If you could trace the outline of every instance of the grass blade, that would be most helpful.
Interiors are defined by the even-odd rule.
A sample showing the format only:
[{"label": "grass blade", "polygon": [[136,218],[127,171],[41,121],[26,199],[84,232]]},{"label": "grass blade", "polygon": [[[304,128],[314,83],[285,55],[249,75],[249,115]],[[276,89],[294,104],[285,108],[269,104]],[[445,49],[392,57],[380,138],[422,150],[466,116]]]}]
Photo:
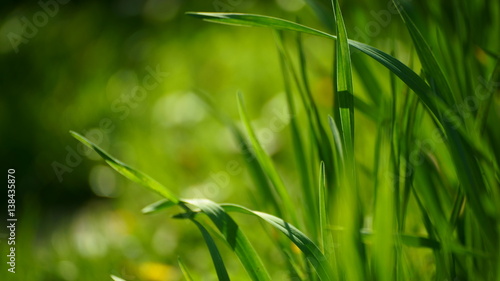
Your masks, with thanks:
[{"label": "grass blade", "polygon": [[252,14],[230,13],[194,12],[187,12],[186,14],[203,19],[207,21],[231,25],[254,27],[270,27],[277,30],[284,30],[301,32],[327,37],[332,37],[329,34],[312,28],[286,20],[273,17]]},{"label": "grass blade", "polygon": [[336,221],[337,224],[344,227],[345,231],[342,232],[340,238],[341,247],[339,249],[339,255],[345,256],[341,261],[343,270],[348,280],[364,280],[363,266],[362,257],[360,250],[362,246],[361,239],[359,232],[360,227],[359,222],[360,218],[358,192],[356,180],[354,149],[354,111],[352,74],[352,70],[349,45],[345,26],[339,4],[337,0],[332,0],[333,11],[337,27],[337,38],[335,45],[334,84],[336,91],[334,116],[339,116],[338,123],[343,151],[344,163],[341,168],[341,173],[338,179],[338,190],[336,195],[335,212],[339,215]]},{"label": "grass blade", "polygon": [[327,210],[327,191],[326,184],[325,167],[324,162],[320,162],[319,188],[318,192],[319,196],[318,203],[319,201],[319,222],[320,236],[321,246],[324,253],[325,249],[329,243],[328,242],[328,232],[326,226],[328,225]]},{"label": "grass blade", "polygon": [[158,212],[169,208],[173,206],[174,206],[178,205],[172,201],[164,199],[159,201],[158,201],[147,206],[142,209],[141,212],[144,214],[150,214]]},{"label": "grass blade", "polygon": [[[393,280],[393,275],[395,264],[395,256],[394,245],[399,246],[394,242],[395,220],[394,191],[392,182],[387,177],[387,173],[392,171],[391,138],[391,125],[384,117],[380,120],[378,125],[379,129],[375,148],[376,152],[374,159],[376,163],[374,163],[375,194],[374,203],[374,220],[373,224],[374,234],[373,252],[372,256],[374,273],[378,280]],[[383,103],[384,107],[389,107]]]},{"label": "grass blade", "polygon": [[398,236],[400,238],[402,243],[407,246],[414,247],[430,248],[431,249],[438,250],[442,247],[438,241],[432,239],[410,235],[403,234]]},{"label": "grass blade", "polygon": [[248,134],[249,138],[258,160],[263,169],[266,173],[275,188],[281,199],[284,206],[284,213],[289,216],[293,222],[297,223],[296,213],[293,206],[291,199],[287,191],[281,178],[275,168],[268,154],[264,150],[261,145],[252,127],[245,108],[241,94],[238,94],[238,107],[240,114],[240,116]]},{"label": "grass blade", "polygon": [[[401,240],[401,243],[405,245],[410,247],[421,248],[427,248],[435,250],[441,249],[441,243],[433,239],[413,235],[403,234],[398,234],[400,235],[395,234],[391,241]],[[363,232],[362,235],[365,242],[373,243],[374,233]]]},{"label": "grass blade", "polygon": [[256,216],[262,219],[286,235],[305,255],[317,272],[321,280],[333,280],[333,270],[332,270],[329,262],[316,245],[305,235],[299,230],[292,225],[277,217],[262,212],[254,211],[238,205],[230,204],[221,204],[221,207],[228,212],[237,212]]},{"label": "grass blade", "polygon": [[440,66],[431,50],[430,46],[427,43],[413,22],[406,13],[398,1],[394,1],[395,6],[397,7],[400,14],[407,27],[419,57],[426,72],[431,76],[439,91],[436,92],[436,94],[444,96],[444,99],[449,103],[456,102],[456,99],[454,102],[452,92],[447,80],[446,79]]},{"label": "grass blade", "polygon": [[344,155],[348,172],[351,176],[350,178],[354,179],[354,169],[353,165],[354,155],[354,107],[353,96],[352,73],[349,45],[347,41],[347,35],[344,23],[339,6],[338,1],[334,1],[336,24],[337,22],[337,36],[335,58],[335,85],[337,96],[338,107],[340,111],[340,129],[344,151]]},{"label": "grass blade", "polygon": [[344,160],[344,150],[339,130],[336,123],[335,122],[331,116],[328,116],[329,123],[330,127],[333,137],[336,150],[339,160],[338,167],[343,166]]},{"label": "grass blade", "polygon": [[182,273],[186,281],[194,281],[194,280],[191,275],[189,271],[179,256],[178,258],[178,263]]},{"label": "grass blade", "polygon": [[[287,103],[291,117],[290,122],[290,128],[292,145],[297,165],[297,170],[299,171],[301,183],[301,190],[303,195],[305,208],[307,213],[305,217],[312,218],[306,221],[309,230],[313,233],[315,233],[314,237],[316,237],[317,230],[316,226],[318,222],[316,209],[317,204],[315,198],[315,191],[310,187],[314,185],[310,174],[311,167],[306,164],[310,162],[310,156],[304,145],[297,120],[297,112],[293,96],[291,91],[290,74],[291,71],[298,88],[300,88],[298,79],[291,65],[291,61],[288,56],[284,48],[282,34],[278,32],[277,37],[277,43],[280,56],[280,61]],[[315,136],[315,141],[317,141],[316,133],[312,124],[311,116],[308,113],[307,118],[308,122],[311,126],[311,132],[306,131],[305,135],[311,134]],[[304,95],[300,89],[302,100],[305,107],[305,100]]]},{"label": "grass blade", "polygon": [[[311,91],[307,74],[307,69],[305,53],[302,41],[301,33],[297,33],[297,45],[299,54],[300,70],[300,75],[304,85],[304,93],[301,95],[304,96],[303,102],[309,115],[309,123],[317,143],[320,160],[324,161],[326,166],[330,168],[333,167],[333,158],[332,145],[324,127],[323,127],[318,109],[315,102]],[[333,177],[333,172],[326,175],[328,180],[331,181]]]},{"label": "grass blade", "polygon": [[209,95],[203,92],[196,92],[204,102],[207,108],[220,122],[228,127],[236,140],[240,145],[240,149],[252,179],[254,181],[259,193],[263,195],[264,200],[259,203],[265,206],[270,203],[278,215],[282,216],[282,211],[280,207],[278,196],[274,190],[265,173],[256,156],[250,145],[244,136],[243,132],[240,130],[232,120],[217,109]]},{"label": "grass blade", "polygon": [[[364,88],[371,99],[371,103],[379,107],[382,96],[381,93],[383,93],[382,87],[380,83],[381,78],[376,76],[377,72],[372,68],[365,57],[353,54],[351,56],[351,61],[354,69],[362,79],[361,82]],[[375,110],[371,110],[367,113],[371,113]],[[356,100],[355,105],[356,107]]]},{"label": "grass blade", "polygon": [[98,146],[86,138],[79,134],[73,131],[69,131],[71,135],[82,143],[96,152],[114,169],[118,172],[123,175],[127,178],[137,183],[141,184],[171,201],[175,204],[179,203],[179,199],[167,188],[146,174],[142,172],[132,168],[120,161],[116,159],[103,150]]},{"label": "grass blade", "polygon": [[217,273],[218,279],[222,281],[226,280],[229,281],[230,279],[223,261],[216,244],[215,243],[215,242],[209,233],[209,232],[203,227],[204,226],[194,219],[190,220],[198,227],[203,236],[209,250],[214,265]]},{"label": "grass blade", "polygon": [[271,280],[269,275],[262,262],[249,241],[241,231],[236,223],[225,211],[221,206],[207,199],[192,199],[183,201],[198,208],[210,218],[224,237],[225,240],[236,254],[252,279],[256,281],[265,280]]}]

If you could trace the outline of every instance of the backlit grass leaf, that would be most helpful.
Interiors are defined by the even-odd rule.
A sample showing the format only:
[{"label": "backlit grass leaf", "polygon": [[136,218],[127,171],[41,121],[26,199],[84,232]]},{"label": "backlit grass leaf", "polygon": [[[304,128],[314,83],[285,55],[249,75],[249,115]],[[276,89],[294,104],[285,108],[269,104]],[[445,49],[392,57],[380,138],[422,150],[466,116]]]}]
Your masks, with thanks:
[{"label": "backlit grass leaf", "polygon": [[319,219],[320,239],[323,252],[325,252],[325,249],[329,246],[328,239],[329,238],[328,231],[326,227],[329,220],[327,216],[327,204],[328,200],[327,189],[326,181],[325,168],[324,162],[321,162],[320,165],[319,184],[318,197],[319,197],[318,201],[319,209],[318,207]]},{"label": "backlit grass leaf", "polygon": [[146,187],[157,193],[176,204],[179,202],[179,199],[167,188],[146,174],[133,168],[132,168],[120,161],[110,155],[98,146],[83,136],[73,131],[69,131],[71,135],[82,143],[96,152],[114,169],[129,179]]},{"label": "backlit grass leaf", "polygon": [[[290,123],[291,140],[301,182],[301,189],[303,196],[305,208],[309,219],[306,223],[311,232],[317,233],[316,225],[318,221],[317,216],[315,194],[314,189],[308,188],[313,182],[310,173],[312,168],[307,165],[312,156],[305,147],[303,138],[304,134],[306,140],[309,135],[315,136],[316,143],[320,148],[314,128],[312,125],[313,121],[309,113],[307,116],[307,120],[310,125],[310,130],[300,130],[297,118],[297,110],[292,92],[292,88],[289,75],[292,75],[296,84],[297,88],[301,88],[298,78],[291,64],[292,63],[284,47],[282,33],[277,33],[277,43],[280,56],[280,61],[283,78],[286,97],[288,107],[291,118]],[[302,102],[306,107],[306,99],[302,90],[299,89]]]},{"label": "backlit grass leaf", "polygon": [[225,266],[222,258],[215,242],[208,231],[206,230],[204,226],[194,219],[190,220],[198,227],[205,241],[210,253],[214,265],[217,273],[218,279],[221,281],[225,281],[225,280],[229,281],[230,279]]},{"label": "backlit grass leaf", "polygon": [[294,226],[279,218],[269,214],[251,210],[241,206],[233,204],[221,204],[221,207],[228,212],[237,212],[256,216],[262,219],[286,235],[305,255],[307,259],[315,269],[321,280],[333,280],[333,271],[329,262],[325,256],[315,244],[304,234]]},{"label": "backlit grass leaf", "polygon": [[335,64],[334,71],[335,75],[334,80],[336,91],[336,101],[339,104],[335,107],[340,111],[340,130],[346,163],[347,172],[352,175],[354,174],[354,168],[353,164],[354,156],[354,109],[353,94],[352,71],[349,47],[345,26],[339,6],[338,1],[332,1],[333,4],[337,27],[337,36],[335,52]]},{"label": "backlit grass leaf", "polygon": [[264,150],[258,139],[254,130],[252,127],[251,122],[247,114],[246,110],[241,93],[238,93],[238,107],[240,116],[245,127],[249,138],[258,161],[266,174],[273,185],[277,194],[279,195],[283,205],[285,214],[286,215],[290,216],[291,220],[296,223],[297,222],[296,213],[292,210],[294,210],[293,204],[287,190],[270,157]]},{"label": "backlit grass leaf", "polygon": [[144,214],[149,214],[159,212],[159,211],[167,209],[173,206],[174,206],[178,205],[172,201],[164,199],[159,201],[158,201],[151,204],[143,208],[141,211]]},{"label": "backlit grass leaf", "polygon": [[194,281],[194,280],[191,275],[188,269],[184,263],[181,259],[182,258],[178,257],[178,263],[182,273],[186,281]]},{"label": "backlit grass leaf", "polygon": [[212,201],[205,199],[192,199],[183,201],[198,208],[209,217],[223,236],[225,240],[238,257],[249,275],[254,281],[267,280],[271,280],[271,279],[261,260],[255,251],[253,247],[234,220],[230,217],[222,207]]},{"label": "backlit grass leaf", "polygon": [[236,125],[234,121],[227,116],[218,108],[217,108],[212,99],[208,94],[197,90],[196,93],[203,101],[206,107],[220,122],[228,127],[236,141],[240,146],[241,153],[249,170],[251,177],[255,184],[256,188],[265,200],[259,203],[266,205],[270,203],[278,215],[282,215],[282,211],[280,207],[279,199],[263,169],[256,156],[250,144],[245,137],[241,129]]},{"label": "backlit grass leaf", "polygon": [[121,278],[114,275],[111,275],[111,279],[114,281],[126,281],[126,280]]}]

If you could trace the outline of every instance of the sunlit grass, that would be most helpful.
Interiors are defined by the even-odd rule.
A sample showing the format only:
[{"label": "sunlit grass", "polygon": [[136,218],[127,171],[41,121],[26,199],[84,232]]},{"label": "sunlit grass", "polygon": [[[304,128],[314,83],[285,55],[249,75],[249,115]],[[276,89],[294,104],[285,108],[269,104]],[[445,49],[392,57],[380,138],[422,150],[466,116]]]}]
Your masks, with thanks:
[{"label": "sunlit grass", "polygon": [[[475,45],[466,47],[452,43],[457,39],[450,34],[450,40],[425,36],[400,4],[395,4],[411,39],[421,68],[415,68],[413,62],[406,64],[393,55],[368,45],[349,39],[338,1],[332,1],[332,17],[335,23],[335,35],[282,19],[250,14],[189,13],[208,21],[241,26],[266,27],[276,30],[276,39],[290,121],[291,152],[295,160],[298,190],[287,186],[273,160],[259,141],[243,101],[245,93],[239,93],[235,105],[239,110],[242,126],[225,116],[224,109],[204,94],[199,95],[218,119],[227,126],[241,147],[256,190],[255,205],[262,210],[231,204],[220,204],[204,198],[181,199],[171,187],[161,184],[147,175],[121,162],[81,135],[72,132],[73,136],[99,154],[110,166],[129,179],[145,186],[166,199],[143,208],[143,213],[152,213],[176,207],[179,212],[172,218],[191,221],[206,242],[218,280],[230,280],[231,273],[226,266],[227,258],[221,248],[234,252],[252,280],[270,280],[276,269],[271,269],[254,246],[262,242],[249,239],[235,219],[240,213],[257,217],[266,224],[255,223],[255,227],[264,227],[285,261],[287,276],[304,280],[500,280],[499,233],[500,206],[497,129],[498,112],[490,109],[489,103],[498,108],[499,56],[484,47]],[[296,32],[328,39],[334,52],[331,73],[333,103],[327,112],[318,107],[311,92],[302,38]],[[359,75],[370,102],[363,101],[353,83],[354,72]],[[375,60],[386,73],[377,73],[370,67],[364,68],[368,58]],[[179,264],[187,280],[192,280],[190,266],[179,260]],[[373,143],[372,155],[361,155],[357,148]],[[486,92],[470,91],[480,85],[479,77],[486,77]],[[488,54],[488,59],[479,59],[469,52],[472,48]],[[363,134],[361,139],[356,132],[375,125],[374,134]],[[352,58],[352,50],[362,51],[364,57]],[[466,13],[466,7],[457,5],[457,13]],[[297,190],[301,197],[291,196]],[[382,85],[390,85],[387,93]],[[465,38],[472,35],[463,30]],[[373,162],[362,161],[366,157]]]}]

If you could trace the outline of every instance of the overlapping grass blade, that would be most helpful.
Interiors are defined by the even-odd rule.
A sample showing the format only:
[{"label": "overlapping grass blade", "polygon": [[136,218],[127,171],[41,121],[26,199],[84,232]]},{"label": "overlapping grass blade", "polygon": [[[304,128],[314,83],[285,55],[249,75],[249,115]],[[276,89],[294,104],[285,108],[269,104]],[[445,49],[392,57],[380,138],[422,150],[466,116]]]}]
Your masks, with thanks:
[{"label": "overlapping grass blade", "polygon": [[[496,246],[498,245],[498,230],[489,226],[495,223],[493,219],[485,211],[481,201],[481,197],[488,197],[484,181],[476,158],[472,151],[475,150],[471,146],[457,130],[462,124],[462,120],[459,116],[455,116],[460,122],[453,124],[444,115],[441,119],[441,123],[444,127],[449,141],[447,143],[450,149],[457,175],[459,179],[476,218],[480,223],[482,229],[489,242]],[[429,46],[415,25],[399,3],[395,1],[396,6],[405,23],[415,45],[419,57],[425,70],[432,78],[436,85],[438,92],[449,102],[457,102],[452,93],[447,80]]]},{"label": "overlapping grass blade", "polygon": [[346,163],[346,168],[350,171],[345,171],[350,174],[350,178],[354,179],[354,168],[353,164],[354,156],[354,108],[353,95],[352,72],[349,47],[346,30],[338,2],[333,0],[334,10],[337,26],[337,38],[335,52],[335,65],[334,69],[335,75],[334,80],[336,91],[336,102],[338,102],[337,108],[340,112],[340,130]]},{"label": "overlapping grass blade", "polygon": [[103,150],[98,146],[86,138],[76,132],[70,131],[71,135],[82,143],[96,152],[114,169],[129,179],[146,187],[157,193],[176,204],[179,202],[179,199],[167,188],[149,176],[142,172],[132,168],[118,160],[113,157]]},{"label": "overlapping grass blade", "polygon": [[[317,229],[316,227],[318,220],[316,209],[317,204],[315,198],[315,193],[311,186],[313,186],[313,181],[310,174],[312,168],[307,165],[312,157],[305,147],[297,119],[297,111],[292,92],[289,73],[294,71],[291,65],[291,61],[288,56],[284,48],[282,34],[278,33],[277,36],[277,42],[282,72],[287,103],[289,109],[289,113],[292,118],[290,120],[290,130],[293,149],[297,165],[297,169],[300,176],[301,184],[301,190],[303,195],[305,208],[307,213],[306,216],[309,219],[305,222],[311,232],[314,233],[314,237],[317,237]],[[296,81],[297,87],[301,87],[298,82],[297,75],[293,73],[294,79]],[[311,125],[310,129],[315,137],[317,143],[316,133]],[[311,117],[308,114],[308,123],[312,125]],[[305,99],[301,93],[303,104]],[[304,134],[308,136],[308,130]]]},{"label": "overlapping grass blade", "polygon": [[209,217],[223,236],[225,240],[231,248],[236,254],[251,278],[256,281],[267,280],[271,280],[271,279],[261,260],[255,251],[253,247],[234,220],[229,216],[223,208],[217,204],[207,199],[192,199],[183,201],[198,208]]},{"label": "overlapping grass blade", "polygon": [[215,242],[208,231],[206,230],[204,226],[194,219],[190,220],[198,227],[203,236],[210,253],[214,265],[218,276],[218,280],[222,281],[226,280],[229,281],[230,279],[225,266],[222,258]]},{"label": "overlapping grass blade", "polygon": [[314,12],[322,22],[324,26],[335,28],[335,22],[331,15],[327,6],[327,5],[324,4],[329,2],[324,1],[312,0],[305,0],[305,1],[308,5]]},{"label": "overlapping grass blade", "polygon": [[249,138],[257,158],[261,166],[274,186],[275,190],[279,195],[284,207],[284,214],[290,217],[290,218],[294,223],[298,223],[297,222],[296,212],[294,210],[293,204],[283,182],[269,156],[264,150],[259,141],[253,129],[250,121],[246,112],[241,93],[238,96],[238,107],[242,121],[246,129]]},{"label": "overlapping grass blade", "polygon": [[[376,77],[377,72],[372,68],[366,59],[367,57],[362,56],[353,54],[351,56],[351,61],[354,69],[360,77],[364,77],[361,81],[373,104],[377,106],[380,105],[380,101],[383,96],[382,93],[382,88],[379,77]],[[371,110],[367,113],[372,113],[376,110]],[[356,100],[355,105],[356,107]]]},{"label": "overlapping grass blade", "polygon": [[333,280],[333,272],[329,261],[315,244],[310,239],[294,226],[279,218],[262,212],[254,211],[238,205],[230,204],[223,204],[219,205],[227,212],[237,212],[256,216],[262,219],[286,235],[305,255],[315,269],[321,280]]},{"label": "overlapping grass blade", "polygon": [[[320,160],[324,161],[326,166],[330,168],[333,167],[333,160],[332,145],[324,127],[323,127],[318,108],[313,98],[307,73],[307,62],[303,45],[301,33],[297,33],[297,46],[299,55],[300,71],[300,76],[303,82],[303,88],[304,88],[302,96],[304,96],[303,102],[309,115],[310,126],[313,131],[317,144],[318,142],[317,148]],[[326,178],[331,181],[334,175],[333,173],[329,173]]]},{"label": "overlapping grass blade", "polygon": [[[218,205],[208,200],[191,200],[186,202],[199,208],[211,218],[224,236],[226,240],[238,256],[253,280],[271,280],[268,274],[247,238],[242,234],[237,225]],[[84,137],[74,132],[70,132],[73,136],[86,145],[93,149],[111,166],[116,170],[128,178],[145,186],[167,198],[171,202],[161,201],[156,203],[152,206],[146,207],[146,211],[153,212],[163,208],[179,204],[186,209],[189,210],[184,203],[171,194],[166,188],[150,177],[130,167],[114,158]]]},{"label": "overlapping grass blade", "polygon": [[436,84],[438,91],[435,93],[443,97],[446,102],[450,103],[457,102],[454,98],[447,80],[444,75],[441,67],[437,60],[432,52],[430,47],[424,39],[422,35],[406,13],[399,2],[400,1],[395,0],[394,3],[407,27],[413,42],[416,48],[417,53],[420,60],[426,72],[432,77],[433,81]]},{"label": "overlapping grass blade", "polygon": [[[438,108],[445,112],[453,112],[442,98],[434,94],[432,89],[423,79],[407,66],[392,56],[374,47],[352,40],[347,40],[350,46],[368,55],[387,68],[404,82],[415,92],[430,111],[434,117],[440,116]],[[227,24],[234,24],[242,26],[267,27],[279,30],[286,30],[300,32],[333,39],[338,37],[306,26],[282,19],[259,15],[230,13],[187,13],[191,15],[213,22]],[[459,130],[465,137],[466,133],[462,130]]]},{"label": "overlapping grass blade", "polygon": [[114,275],[111,275],[111,279],[114,281],[126,281],[126,280],[121,278]]},{"label": "overlapping grass blade", "polygon": [[441,246],[439,242],[428,238],[415,236],[411,235],[401,234],[399,237],[404,245],[412,247],[416,247],[429,248],[434,250],[438,250],[442,247]]},{"label": "overlapping grass blade", "polygon": [[[440,117],[439,109],[444,112],[454,112],[449,106],[441,97],[436,95],[429,85],[417,74],[411,69],[400,61],[392,56],[378,49],[360,42],[352,40],[348,40],[349,46],[366,54],[387,68],[397,76],[415,92],[430,111],[435,118]],[[299,32],[328,38],[337,40],[337,36],[286,20],[267,16],[249,14],[227,13],[191,13],[187,14],[213,22],[225,24],[233,24],[241,26],[260,27],[266,27],[278,30],[286,30]],[[463,129],[458,128],[462,135],[466,138],[467,134]],[[475,144],[471,142],[476,149]]]},{"label": "overlapping grass blade", "polygon": [[338,214],[335,223],[345,228],[340,235],[339,243],[342,245],[339,249],[339,256],[344,256],[340,260],[344,274],[348,280],[365,280],[364,273],[361,269],[363,266],[362,241],[359,233],[361,216],[358,196],[359,196],[356,177],[354,149],[354,111],[352,75],[352,70],[349,45],[345,26],[339,4],[337,0],[332,0],[332,5],[337,27],[337,39],[335,43],[334,84],[336,92],[334,112],[334,116],[338,116],[339,120],[334,120],[338,125],[343,150],[344,164],[341,168],[341,173],[338,178],[338,189],[336,195],[334,212]]},{"label": "overlapping grass blade", "polygon": [[197,91],[198,96],[203,100],[207,108],[220,122],[228,127],[236,141],[240,145],[240,149],[252,179],[255,183],[256,188],[265,200],[264,200],[258,204],[266,205],[270,203],[274,209],[273,209],[278,215],[282,216],[282,211],[280,207],[278,197],[264,171],[255,154],[251,146],[245,138],[243,133],[230,118],[218,110],[210,96],[203,92]]}]

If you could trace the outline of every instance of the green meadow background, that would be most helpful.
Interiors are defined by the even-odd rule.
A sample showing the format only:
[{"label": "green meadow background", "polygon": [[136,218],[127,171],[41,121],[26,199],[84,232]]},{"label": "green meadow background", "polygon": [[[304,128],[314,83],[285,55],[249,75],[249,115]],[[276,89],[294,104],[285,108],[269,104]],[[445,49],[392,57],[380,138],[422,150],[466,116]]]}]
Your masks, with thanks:
[{"label": "green meadow background", "polygon": [[[314,189],[313,194],[320,196],[320,160],[326,163],[327,212],[335,213],[335,168],[311,152],[319,148],[309,133],[307,108],[299,106],[294,115],[289,112],[286,90],[290,88],[301,106],[293,80],[284,81],[280,58],[282,47],[291,55],[287,62],[306,73],[312,100],[332,145],[334,141],[327,116],[338,117],[333,106],[336,94],[334,40],[305,34],[300,37],[307,68],[300,68],[295,32],[276,33],[266,28],[219,25],[190,16],[185,12],[231,12],[260,14],[290,20],[336,35],[336,23],[330,1],[277,0],[269,1],[245,0],[184,1],[177,0],[43,1],[3,1],[0,5],[0,118],[2,157],[2,173],[16,169],[16,274],[7,272],[7,188],[1,193],[0,280],[60,281],[87,280],[110,280],[111,273],[126,280],[162,281],[185,280],[177,259],[181,259],[195,280],[218,280],[209,251],[197,227],[188,220],[172,219],[175,211],[144,215],[140,209],[162,198],[115,172],[96,154],[69,135],[70,130],[80,133],[123,162],[150,175],[181,198],[206,198],[219,203],[229,202],[298,222],[297,227],[325,250],[323,235],[335,238],[345,227],[334,222],[319,226],[320,216],[304,197],[303,189]],[[404,7],[439,62],[456,97],[445,97],[448,106],[479,133],[469,135],[475,145],[466,154],[479,159],[486,190],[477,201],[488,220],[481,220],[470,212],[467,192],[460,191],[464,184],[452,153],[439,133],[442,128],[410,89],[387,69],[358,51],[351,52],[354,97],[354,156],[356,167],[354,195],[358,232],[363,234],[360,260],[327,254],[339,273],[335,280],[465,280],[500,280],[498,251],[500,202],[498,158],[500,154],[499,111],[500,2],[483,0],[467,1],[442,0],[438,1],[405,1]],[[339,1],[348,37],[382,50],[406,64],[438,94],[440,86],[425,67],[405,24],[389,0]],[[235,215],[234,219],[251,242],[273,280],[319,280],[295,246],[276,238],[282,234],[255,218]],[[225,115],[244,131],[238,109],[237,92],[241,92],[252,127],[288,191],[295,214],[286,213],[287,208],[273,206],[272,194],[263,194],[247,164],[255,160],[216,115]],[[226,268],[232,280],[252,280],[233,252],[216,237]],[[377,185],[390,179],[405,207],[384,208],[383,193],[377,197]],[[389,258],[375,253],[391,248],[380,235],[373,237],[372,229],[404,229],[383,234],[388,236],[409,235]],[[310,154],[304,162],[297,161],[292,121],[298,126],[304,151]],[[404,227],[374,221],[374,217],[397,217],[404,213]],[[404,150],[414,166],[400,164]],[[383,161],[396,162],[399,168],[383,168]],[[446,244],[451,241],[446,253],[433,243]],[[493,235],[483,236],[482,229],[492,229]],[[314,186],[304,186],[304,174]],[[453,225],[452,230],[442,226],[443,222]],[[411,129],[402,123],[411,120]],[[206,96],[215,106],[207,106]],[[321,198],[312,200],[321,206]]]}]

